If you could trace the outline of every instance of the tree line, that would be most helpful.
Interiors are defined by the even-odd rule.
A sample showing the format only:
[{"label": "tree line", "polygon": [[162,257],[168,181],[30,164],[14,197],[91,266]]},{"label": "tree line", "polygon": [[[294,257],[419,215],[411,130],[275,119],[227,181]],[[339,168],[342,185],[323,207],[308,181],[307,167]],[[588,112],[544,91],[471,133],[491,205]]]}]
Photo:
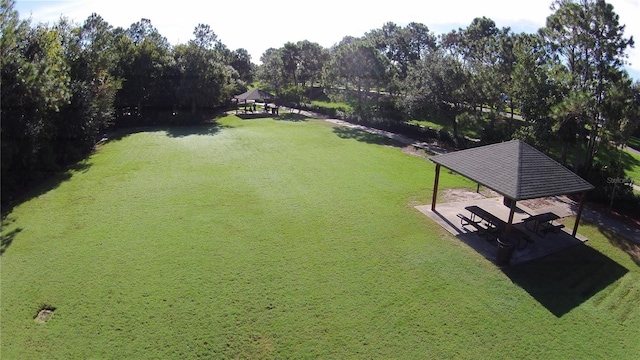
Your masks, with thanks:
[{"label": "tree line", "polygon": [[[230,50],[220,41],[209,25],[198,24],[189,43],[172,46],[146,18],[126,28],[114,27],[95,13],[79,25],[63,18],[54,24],[33,24],[18,17],[13,0],[1,0],[1,38],[0,42],[2,121],[2,192],[3,202],[32,183],[88,155],[107,127],[158,123],[182,123],[192,121],[198,111],[224,108],[232,97],[254,83],[276,93],[281,101],[302,106],[321,94],[354,104],[352,111],[343,116],[362,121],[385,121],[400,125],[408,119],[442,118],[451,124],[453,142],[463,139],[459,130],[460,123],[473,116],[488,116],[490,121],[481,138],[488,142],[520,137],[544,150],[559,149],[559,160],[583,176],[593,170],[595,155],[605,146],[624,144],[639,124],[640,87],[624,70],[626,49],[633,46],[633,39],[624,37],[624,28],[611,5],[602,0],[555,0],[545,26],[535,33],[515,33],[508,27],[499,28],[490,18],[478,17],[467,26],[436,36],[425,24],[413,23],[402,26],[390,22],[359,37],[347,36],[330,48],[305,40],[265,50],[256,66],[245,49]],[[517,109],[523,120],[515,122],[513,113]],[[504,112],[512,112],[505,123]]]},{"label": "tree line", "polygon": [[214,109],[224,105],[233,94],[246,89],[246,84],[252,81],[253,67],[250,56],[245,49],[229,50],[218,38],[208,25],[200,24],[195,27],[194,39],[185,44],[171,46],[148,19],[142,19],[127,28],[115,28],[99,15],[93,13],[80,25],[63,18],[54,24],[31,24],[29,20],[21,20],[15,10],[13,0],[2,0],[0,4],[1,130],[2,202],[10,201],[18,193],[44,178],[83,158],[90,153],[107,128],[114,125],[135,125],[157,122],[157,117],[170,115],[165,121],[189,121],[187,116],[175,116],[182,111],[191,114],[203,109]]},{"label": "tree line", "polygon": [[[459,131],[459,124],[473,117],[488,117],[489,123],[482,131],[480,140],[484,143],[520,138],[548,153],[557,152],[557,160],[599,186],[603,195],[611,188],[603,179],[619,176],[622,163],[613,161],[605,164],[595,162],[596,156],[606,148],[625,145],[640,123],[640,83],[632,80],[624,69],[627,49],[634,46],[633,38],[627,38],[612,5],[602,0],[556,0],[550,5],[553,12],[546,20],[546,25],[534,33],[515,33],[508,27],[499,28],[491,18],[477,17],[468,26],[436,36],[425,24],[413,23],[403,26],[389,22],[359,38],[347,37],[327,50],[308,42],[288,43],[278,49],[269,49],[264,54],[256,77],[265,85],[288,99],[304,102],[305,88],[319,78],[326,94],[336,100],[350,100],[356,107],[350,116],[357,121],[371,122],[376,120],[392,129],[404,129],[397,124],[410,119],[440,118],[451,124],[452,133],[449,138],[459,147],[466,144]],[[522,121],[514,122],[514,110],[519,112]]]}]

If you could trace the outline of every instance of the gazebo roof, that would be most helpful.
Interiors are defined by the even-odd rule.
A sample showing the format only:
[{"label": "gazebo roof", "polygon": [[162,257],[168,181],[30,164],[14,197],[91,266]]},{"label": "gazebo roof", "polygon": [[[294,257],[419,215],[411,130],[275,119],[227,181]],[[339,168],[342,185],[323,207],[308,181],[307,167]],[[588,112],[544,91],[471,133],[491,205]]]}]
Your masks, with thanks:
[{"label": "gazebo roof", "polygon": [[507,142],[499,143],[430,157],[430,160],[466,177],[503,195],[516,201],[535,198],[576,193],[592,190],[594,186],[538,150],[520,140],[514,140]]},{"label": "gazebo roof", "polygon": [[259,90],[260,89],[255,89],[246,92],[242,94],[234,96],[234,99],[247,101],[248,100],[271,100],[276,98],[275,96],[265,91]]}]

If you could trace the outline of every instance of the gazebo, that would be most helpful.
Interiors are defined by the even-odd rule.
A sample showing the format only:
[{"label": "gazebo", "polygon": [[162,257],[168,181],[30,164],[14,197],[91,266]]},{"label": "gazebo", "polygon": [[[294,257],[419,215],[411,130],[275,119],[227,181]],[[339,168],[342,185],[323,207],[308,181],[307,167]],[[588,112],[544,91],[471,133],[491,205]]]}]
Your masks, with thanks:
[{"label": "gazebo", "polygon": [[510,206],[510,212],[505,232],[508,236],[511,229],[517,201],[558,195],[581,194],[580,201],[572,234],[575,238],[580,220],[586,192],[592,190],[594,186],[546,155],[521,140],[515,140],[506,142],[483,146],[435,156],[428,158],[437,165],[431,208],[435,212],[440,169],[444,167],[468,178],[504,196],[506,205]]},{"label": "gazebo", "polygon": [[[242,94],[237,95],[233,97],[232,101],[238,102],[238,107],[242,101],[245,105],[250,102],[262,101],[266,103],[270,100],[275,100],[276,96],[265,91],[258,89],[253,89],[255,90],[250,90]],[[246,106],[245,109],[246,111]],[[237,113],[237,108],[236,111]]]},{"label": "gazebo", "polygon": [[240,101],[245,101],[245,103],[250,100],[254,101],[263,100],[263,101],[276,99],[275,96],[265,91],[259,89],[255,89],[246,92],[242,94],[234,96],[233,100]]}]

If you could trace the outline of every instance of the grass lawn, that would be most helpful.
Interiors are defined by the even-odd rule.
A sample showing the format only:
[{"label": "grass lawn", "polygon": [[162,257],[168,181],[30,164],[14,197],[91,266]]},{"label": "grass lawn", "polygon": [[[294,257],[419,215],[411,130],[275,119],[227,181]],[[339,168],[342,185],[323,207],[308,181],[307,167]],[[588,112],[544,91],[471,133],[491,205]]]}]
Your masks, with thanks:
[{"label": "grass lawn", "polygon": [[625,168],[625,175],[633,179],[635,184],[640,184],[640,155],[633,153],[629,151],[625,151],[625,156],[626,158],[630,157],[631,158],[628,162],[627,168]]},{"label": "grass lawn", "polygon": [[[474,138],[480,138],[482,133],[483,129],[489,125],[489,122],[487,118],[476,119],[475,118],[471,121],[462,122],[458,121],[458,134]],[[450,120],[439,118],[432,118],[427,120],[411,120],[408,122],[415,124],[431,128],[437,130],[446,130],[453,133],[453,126]]]},{"label": "grass lawn", "polygon": [[332,109],[343,109],[346,111],[352,111],[352,106],[345,102],[336,102],[328,101],[314,100],[313,99],[312,104],[320,107]]},{"label": "grass lawn", "polygon": [[624,168],[624,174],[621,176],[632,178],[635,184],[640,184],[640,155],[627,150],[621,152],[619,148],[608,147],[610,148],[605,148],[596,155],[596,160],[606,163],[612,161],[621,161]]},{"label": "grass lawn", "polygon": [[[323,121],[242,120],[232,116],[220,119],[217,126],[141,129],[105,144],[92,157],[57,182],[51,181],[3,218],[1,270],[1,359],[151,358],[294,358],[370,359],[485,358],[597,358],[634,359],[640,354],[640,267],[623,241],[591,225],[583,228],[590,240],[585,256],[557,256],[543,266],[539,262],[503,271],[441,229],[412,206],[430,202],[435,167],[425,159],[406,154],[377,137],[338,129]],[[472,182],[444,171],[439,182],[443,187],[476,187]],[[56,308],[48,323],[36,323],[33,318],[41,307]]]}]

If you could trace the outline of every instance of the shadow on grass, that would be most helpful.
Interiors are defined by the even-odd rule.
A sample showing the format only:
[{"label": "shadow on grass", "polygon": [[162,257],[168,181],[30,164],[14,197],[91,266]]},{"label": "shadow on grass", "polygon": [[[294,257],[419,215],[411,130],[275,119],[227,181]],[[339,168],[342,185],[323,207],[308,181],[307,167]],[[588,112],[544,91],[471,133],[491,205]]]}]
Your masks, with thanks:
[{"label": "shadow on grass", "polygon": [[610,157],[612,159],[617,160],[616,157],[619,157],[624,169],[625,173],[633,172],[636,168],[640,167],[640,160],[633,156],[628,152],[624,151],[620,154],[622,155],[611,154]]},{"label": "shadow on grass", "polygon": [[640,266],[640,242],[635,242],[628,239],[616,233],[605,227],[599,226],[598,230],[608,239],[609,243],[626,253],[636,265]]},{"label": "shadow on grass", "polygon": [[354,128],[340,126],[334,128],[333,131],[337,136],[343,139],[353,139],[362,142],[373,144],[389,146],[400,147],[406,146],[399,142],[381,135],[373,134],[366,131]]},{"label": "shadow on grass", "polygon": [[[79,172],[83,173],[88,171],[92,164],[84,160],[70,166],[65,170],[57,173],[53,173],[36,184],[25,188],[23,193],[17,195],[9,201],[2,203],[1,219],[1,226],[3,229],[10,225],[16,219],[10,219],[10,215],[15,207],[47,193],[57,188],[63,183],[71,179],[75,173]],[[15,237],[22,229],[18,228],[2,235],[0,243],[0,255],[2,255],[13,242]]]},{"label": "shadow on grass", "polygon": [[640,151],[640,138],[638,137],[634,137],[632,136],[628,141],[627,146],[636,150],[636,151]]},{"label": "shadow on grass", "polygon": [[305,122],[309,120],[309,117],[306,116],[301,114],[295,113],[285,113],[281,115],[280,115],[275,118],[276,120],[294,122]]},{"label": "shadow on grass", "polygon": [[193,135],[210,136],[214,136],[222,130],[229,127],[215,122],[196,125],[186,125],[164,126],[146,126],[126,128],[122,128],[111,134],[107,135],[106,142],[114,142],[119,141],[131,135],[146,132],[156,132],[161,131],[166,133],[168,137],[178,138]]},{"label": "shadow on grass", "polygon": [[254,113],[247,113],[243,114],[239,113],[234,115],[244,120],[258,119],[265,118],[271,118],[277,116],[270,113],[262,112],[256,112]]},{"label": "shadow on grass", "polygon": [[557,317],[561,317],[625,275],[629,270],[614,261],[598,251],[586,245],[577,245],[553,254],[541,259],[519,265],[503,268],[503,272],[515,283],[521,287],[552,313]]},{"label": "shadow on grass", "polygon": [[189,126],[173,126],[161,129],[166,132],[169,137],[177,138],[182,137],[194,135],[207,136],[213,136],[217,134],[222,130],[229,127],[227,126],[223,125],[217,124],[212,124]]},{"label": "shadow on grass", "polygon": [[[10,245],[11,245],[16,235],[22,231],[22,228],[17,228],[10,231],[5,234],[1,235],[0,242],[0,256],[2,256]],[[3,223],[3,227],[5,226]]]}]

